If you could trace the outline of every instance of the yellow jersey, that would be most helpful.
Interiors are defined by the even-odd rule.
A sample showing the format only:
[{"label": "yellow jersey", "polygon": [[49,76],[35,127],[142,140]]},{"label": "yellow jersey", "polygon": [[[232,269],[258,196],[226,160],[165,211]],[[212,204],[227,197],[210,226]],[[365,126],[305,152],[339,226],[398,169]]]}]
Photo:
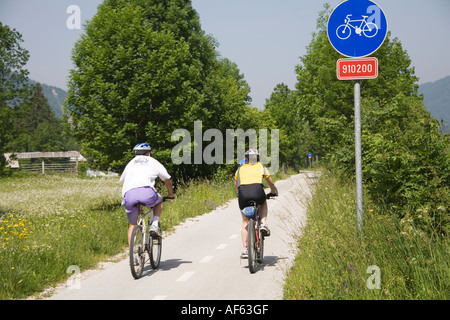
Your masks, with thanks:
[{"label": "yellow jersey", "polygon": [[263,184],[265,178],[270,177],[270,174],[266,167],[259,162],[255,164],[251,164],[247,163],[238,168],[235,174],[235,179],[238,183],[238,186],[242,185],[259,184]]}]

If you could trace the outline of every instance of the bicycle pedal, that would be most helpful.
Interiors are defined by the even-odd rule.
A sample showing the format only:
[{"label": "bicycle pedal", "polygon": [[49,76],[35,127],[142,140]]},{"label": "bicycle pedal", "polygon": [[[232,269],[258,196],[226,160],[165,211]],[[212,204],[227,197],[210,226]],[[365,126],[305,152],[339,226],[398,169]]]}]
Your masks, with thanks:
[{"label": "bicycle pedal", "polygon": [[149,232],[150,232],[150,236],[153,238],[156,238],[161,237],[161,229],[156,230],[154,229],[150,229]]}]

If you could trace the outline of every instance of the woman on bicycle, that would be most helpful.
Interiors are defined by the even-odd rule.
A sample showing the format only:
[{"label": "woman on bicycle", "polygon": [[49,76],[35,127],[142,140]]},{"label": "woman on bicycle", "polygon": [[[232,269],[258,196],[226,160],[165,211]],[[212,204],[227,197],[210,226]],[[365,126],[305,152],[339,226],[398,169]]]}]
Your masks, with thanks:
[{"label": "woman on bicycle", "polygon": [[[245,154],[245,163],[239,167],[235,174],[235,187],[238,198],[239,208],[241,210],[250,205],[249,201],[255,201],[259,206],[259,211],[261,219],[261,230],[265,237],[270,235],[270,231],[266,223],[267,215],[268,211],[265,192],[263,187],[264,179],[266,180],[271,190],[271,194],[276,194],[277,192],[275,186],[268,170],[259,160],[260,154],[257,149],[248,149]],[[248,257],[247,245],[248,225],[249,218],[248,218],[242,214],[242,222],[241,235],[244,248],[240,258],[244,259]]]},{"label": "woman on bicycle", "polygon": [[131,234],[138,221],[139,209],[135,204],[142,203],[148,207],[153,207],[154,219],[152,224],[149,229],[151,234],[160,235],[159,219],[162,212],[162,201],[163,199],[154,187],[156,178],[159,177],[165,184],[168,191],[168,197],[175,198],[172,185],[171,177],[163,165],[154,158],[151,157],[151,146],[146,143],[140,143],[133,148],[135,156],[127,165],[120,178],[123,183],[122,192],[123,199],[122,204],[125,208],[126,213],[130,224],[128,232],[128,242],[130,243]]}]

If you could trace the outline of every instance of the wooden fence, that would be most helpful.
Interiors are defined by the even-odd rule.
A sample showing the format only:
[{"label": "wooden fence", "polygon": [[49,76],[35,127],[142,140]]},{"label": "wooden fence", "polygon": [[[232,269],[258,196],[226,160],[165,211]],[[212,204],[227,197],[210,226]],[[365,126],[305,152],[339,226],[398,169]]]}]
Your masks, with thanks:
[{"label": "wooden fence", "polygon": [[[7,161],[7,166],[11,168],[24,170],[34,172],[41,172],[43,175],[47,172],[78,172],[78,165],[79,161],[87,161],[78,151],[69,151],[67,152],[43,152],[11,153],[5,153],[4,155]],[[23,159],[39,159],[42,160],[37,162],[29,161],[32,163],[24,163],[20,164],[19,160]],[[57,162],[53,159],[62,159]]]}]

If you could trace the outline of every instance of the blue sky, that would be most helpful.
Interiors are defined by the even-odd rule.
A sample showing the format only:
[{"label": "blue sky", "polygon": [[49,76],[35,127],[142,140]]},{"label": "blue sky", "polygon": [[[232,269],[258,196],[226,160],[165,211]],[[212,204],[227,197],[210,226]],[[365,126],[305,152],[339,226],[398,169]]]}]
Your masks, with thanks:
[{"label": "blue sky", "polygon": [[[216,38],[220,45],[218,49],[222,56],[228,58],[236,63],[250,86],[254,105],[261,109],[277,83],[283,82],[293,89],[296,83],[295,66],[300,62],[299,57],[306,54],[306,46],[311,42],[311,35],[316,29],[316,21],[318,13],[327,1],[333,8],[342,1],[339,0],[192,0],[193,6],[199,14],[203,30]],[[72,67],[71,52],[73,46],[84,30],[69,30],[65,24],[70,15],[66,9],[71,5],[78,5],[82,22],[92,18],[102,0],[0,0],[0,22],[14,28],[22,34],[24,41],[22,45],[30,52],[30,59],[26,67],[30,72],[30,78],[34,80],[66,89],[69,71]],[[450,50],[450,0],[375,0],[387,16],[390,31],[394,37],[398,37],[410,57],[420,84],[438,80],[450,74],[450,62],[448,58]]]}]

